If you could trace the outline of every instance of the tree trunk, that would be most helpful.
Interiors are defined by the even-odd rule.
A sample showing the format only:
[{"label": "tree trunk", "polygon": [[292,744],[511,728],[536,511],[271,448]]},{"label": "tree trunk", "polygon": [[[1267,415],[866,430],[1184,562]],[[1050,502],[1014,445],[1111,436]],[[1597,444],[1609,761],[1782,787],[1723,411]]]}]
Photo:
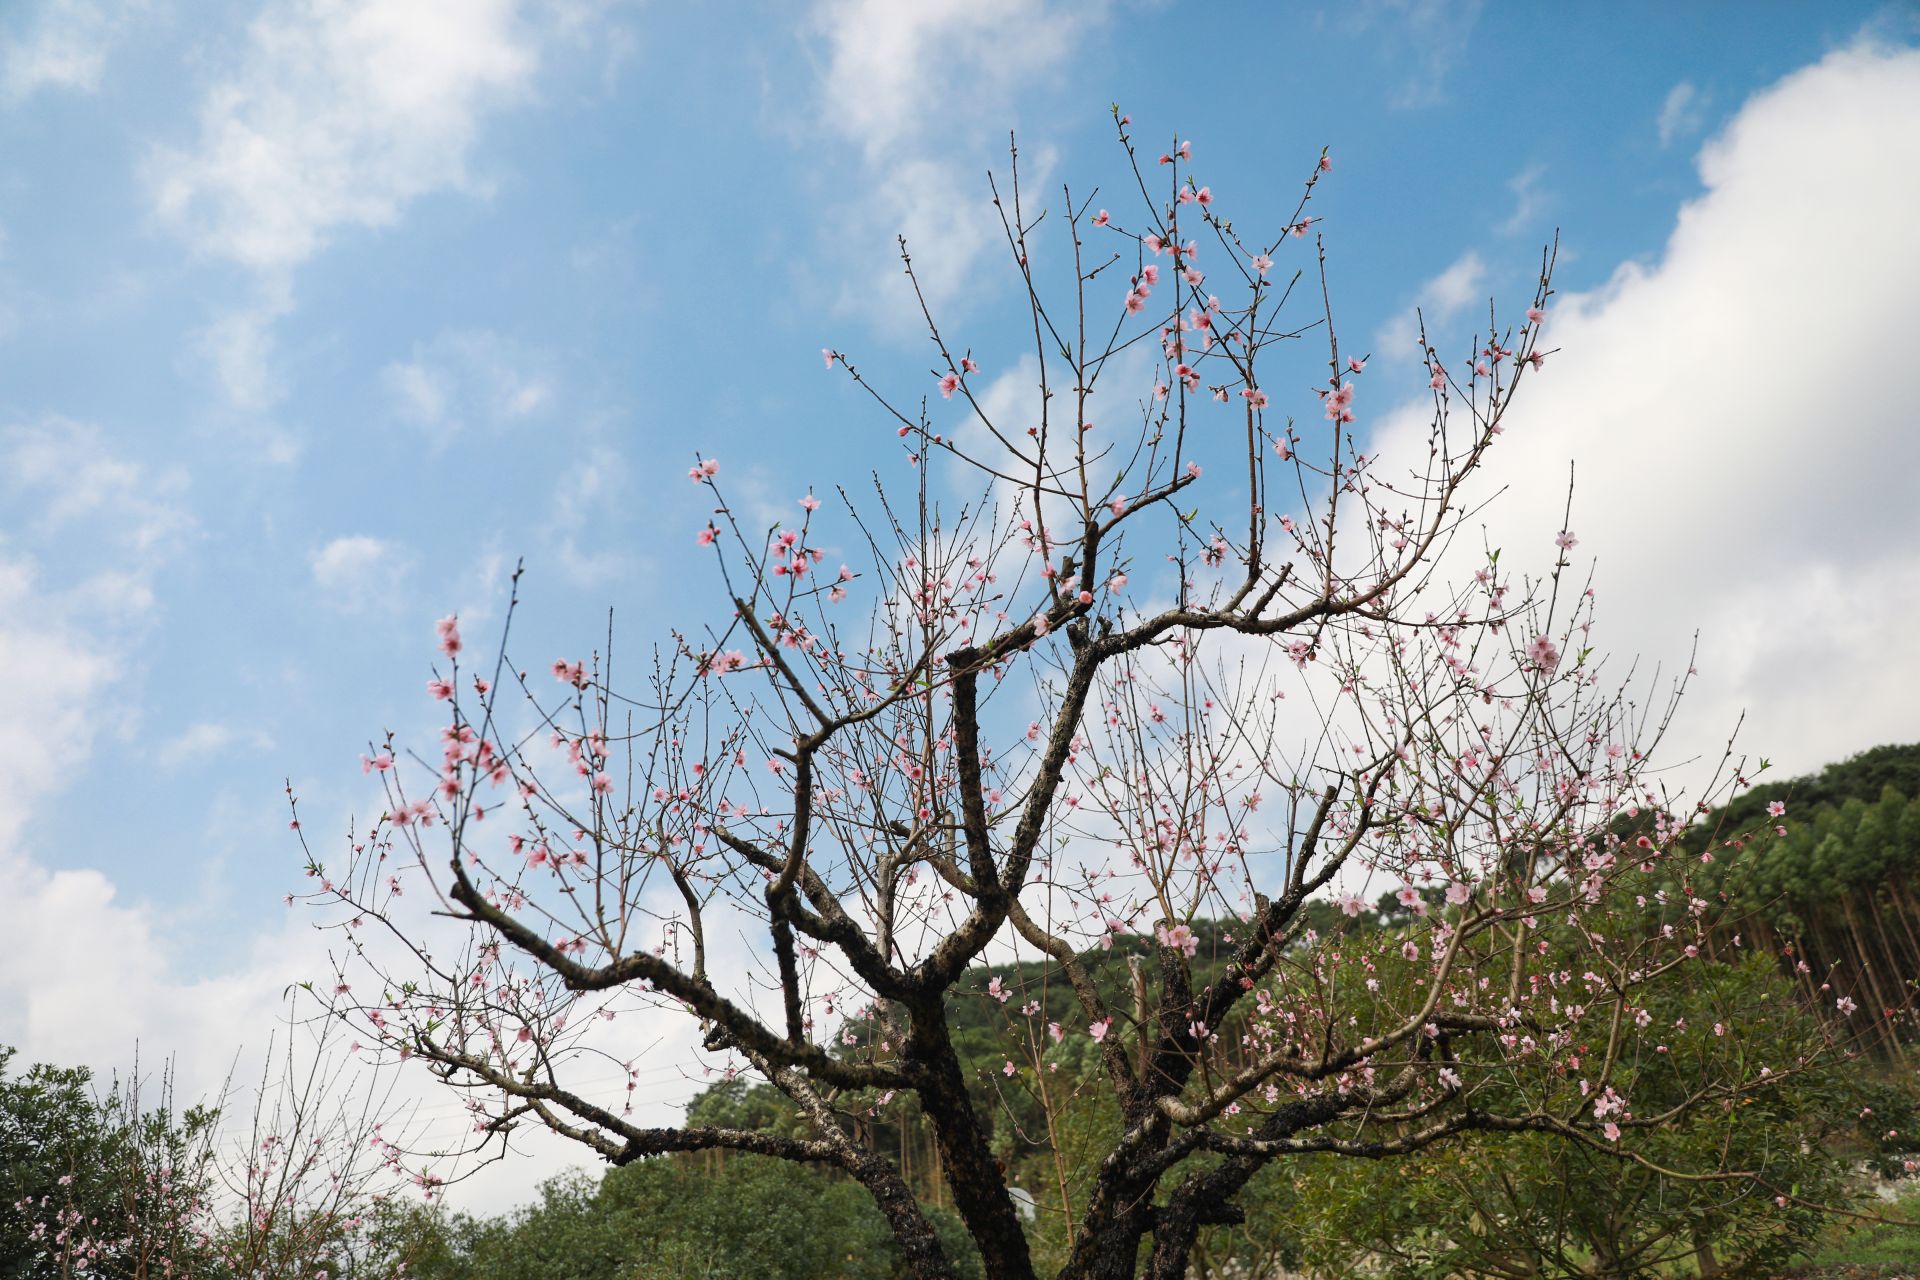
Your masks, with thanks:
[{"label": "tree trunk", "polygon": [[926,1064],[930,1079],[919,1091],[922,1107],[933,1127],[936,1149],[957,1209],[981,1252],[987,1274],[998,1280],[1030,1280],[1035,1276],[1024,1231],[969,1095],[937,996],[931,1003],[913,1008],[907,1059]]},{"label": "tree trunk", "polygon": [[1840,899],[1845,922],[1852,939],[1855,962],[1860,971],[1864,992],[1874,1004],[1872,1024],[1891,1057],[1898,1061],[1904,1061],[1904,1054],[1886,1012],[1892,1007],[1882,990],[1872,951],[1862,929],[1850,895],[1845,895]]},{"label": "tree trunk", "polygon": [[1891,913],[1895,916],[1908,943],[1909,953],[1915,962],[1909,972],[1920,975],[1920,937],[1916,937],[1912,924],[1914,908],[1907,890],[1900,879],[1896,877],[1888,880]]},{"label": "tree trunk", "polygon": [[1886,915],[1898,915],[1890,900],[1886,913],[1882,911],[1876,895],[1868,893],[1867,900],[1883,955],[1891,962],[1887,971],[1887,980],[1891,999],[1889,1021],[1896,1023],[1904,1022],[1912,1001],[1912,991],[1908,981],[1903,981],[1901,975],[1920,974],[1920,958],[1909,952],[1903,954],[1899,936],[1888,926]]},{"label": "tree trunk", "polygon": [[1696,1265],[1700,1277],[1704,1280],[1721,1275],[1723,1270],[1716,1256],[1709,1239],[1703,1236],[1696,1235],[1694,1239]]},{"label": "tree trunk", "polygon": [[954,1280],[955,1273],[929,1220],[922,1211],[903,1178],[887,1158],[869,1151],[850,1172],[866,1189],[886,1219],[904,1257],[909,1275],[915,1280]]}]

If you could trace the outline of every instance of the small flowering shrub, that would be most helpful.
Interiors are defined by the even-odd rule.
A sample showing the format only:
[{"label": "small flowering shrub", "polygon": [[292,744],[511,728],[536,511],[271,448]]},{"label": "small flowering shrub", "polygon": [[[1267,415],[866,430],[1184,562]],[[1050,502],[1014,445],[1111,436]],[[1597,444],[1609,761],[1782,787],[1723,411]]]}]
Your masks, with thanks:
[{"label": "small flowering shrub", "polygon": [[[397,1186],[398,1150],[383,1136],[386,1093],[379,1080],[340,1075],[341,1064],[326,1053],[325,1035],[304,1058],[289,1051],[277,1070],[270,1053],[248,1117],[209,1106],[177,1107],[170,1074],[161,1076],[158,1102],[142,1103],[140,1073],[112,1089],[87,1112],[68,1109],[42,1143],[51,1159],[67,1166],[37,1191],[12,1202],[25,1236],[17,1261],[22,1275],[67,1280],[310,1280],[349,1275],[365,1280],[395,1280],[405,1273],[406,1252],[376,1242],[374,1210]],[[357,1265],[364,1257],[378,1255],[388,1266]]]}]

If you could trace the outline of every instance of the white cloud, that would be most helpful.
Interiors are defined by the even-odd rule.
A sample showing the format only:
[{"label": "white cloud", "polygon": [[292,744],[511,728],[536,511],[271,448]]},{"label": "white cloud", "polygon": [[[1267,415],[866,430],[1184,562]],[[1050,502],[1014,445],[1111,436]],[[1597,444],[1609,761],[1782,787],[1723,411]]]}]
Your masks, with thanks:
[{"label": "white cloud", "polygon": [[[1911,359],[1910,309],[1920,292],[1920,253],[1906,213],[1920,204],[1920,135],[1887,122],[1920,118],[1920,52],[1858,48],[1834,54],[1751,99],[1699,156],[1705,193],[1682,209],[1663,254],[1653,265],[1626,264],[1594,292],[1557,299],[1547,322],[1548,345],[1562,348],[1524,388],[1481,487],[1509,486],[1489,515],[1491,540],[1525,566],[1549,561],[1570,457],[1579,463],[1574,528],[1598,562],[1599,649],[1684,666],[1693,629],[1701,633],[1700,673],[1686,710],[1686,747],[1707,751],[1747,712],[1743,742],[1791,771],[1811,768],[1880,742],[1912,739],[1920,719],[1920,685],[1905,663],[1920,632],[1920,508],[1912,488],[1920,457],[1912,407],[1920,401],[1920,366]],[[1410,410],[1385,430],[1380,456],[1422,456],[1426,414]],[[1819,156],[1820,182],[1806,182],[1807,156]]]},{"label": "white cloud", "polygon": [[1706,98],[1691,82],[1683,81],[1674,86],[1665,99],[1657,120],[1657,129],[1660,146],[1664,148],[1671,146],[1674,142],[1697,132],[1703,125],[1706,105]]},{"label": "white cloud", "polygon": [[344,612],[356,612],[383,603],[395,603],[409,564],[406,555],[391,543],[369,535],[348,535],[335,538],[311,554],[310,563],[315,585],[326,595],[331,606]]},{"label": "white cloud", "polygon": [[79,524],[131,552],[140,566],[151,566],[193,530],[193,519],[176,503],[186,488],[186,473],[177,467],[155,472],[112,454],[97,427],[52,415],[34,423],[0,429],[1,491],[17,501],[25,498],[39,504],[35,524],[44,534],[58,534]]},{"label": "white cloud", "polygon": [[155,760],[161,767],[172,769],[221,755],[238,744],[258,750],[272,749],[272,739],[260,731],[239,729],[223,723],[202,721],[194,724],[159,746],[155,753]]},{"label": "white cloud", "polygon": [[1546,166],[1537,164],[1528,167],[1510,179],[1506,184],[1515,201],[1514,211],[1497,228],[1505,236],[1528,230],[1550,206],[1553,201],[1550,193],[1541,189],[1539,184]]},{"label": "white cloud", "polygon": [[413,199],[440,188],[477,189],[467,160],[484,114],[524,93],[537,60],[513,0],[285,0],[271,5],[252,24],[246,59],[233,74],[208,88],[200,108],[200,139],[190,151],[163,147],[150,160],[157,212],[204,252],[263,269],[293,268],[319,251],[337,228],[391,226]]},{"label": "white cloud", "polygon": [[90,868],[50,871],[9,848],[0,854],[10,888],[0,919],[13,943],[0,960],[0,1042],[19,1046],[29,1058],[90,1065],[100,1072],[126,1068],[137,1041],[154,1051],[179,1053],[182,1079],[193,1094],[217,1084],[242,1040],[264,1039],[279,993],[290,978],[286,951],[262,945],[259,964],[237,974],[192,981],[179,978],[176,959],[161,937],[151,909],[121,900],[109,876]]},{"label": "white cloud", "polygon": [[445,421],[451,396],[451,389],[444,371],[430,366],[422,361],[391,363],[383,372],[382,379],[389,392],[397,413],[408,420],[425,425],[437,426]]},{"label": "white cloud", "polygon": [[1476,252],[1468,252],[1424,285],[1420,295],[1422,305],[1436,312],[1441,320],[1451,319],[1465,306],[1483,300],[1486,271],[1484,262]]},{"label": "white cloud", "polygon": [[137,0],[121,0],[113,16],[92,0],[46,0],[17,33],[0,31],[0,97],[17,103],[46,88],[90,93],[98,89],[109,50],[127,16],[145,6]]},{"label": "white cloud", "polygon": [[523,0],[271,0],[250,25],[242,56],[205,88],[198,109],[198,137],[189,145],[156,147],[146,159],[146,177],[157,217],[201,254],[237,263],[256,273],[259,298],[216,317],[199,332],[196,345],[231,404],[245,412],[260,413],[284,397],[283,379],[274,366],[274,326],[294,308],[290,275],[344,231],[389,228],[421,197],[447,189],[484,197],[491,186],[472,159],[488,116],[529,98],[545,36],[578,41],[611,7],[608,3],[556,4],[523,15]]},{"label": "white cloud", "polygon": [[[930,0],[906,5],[887,0],[820,0],[812,24],[829,46],[819,103],[819,123],[860,145],[864,161],[860,196],[834,219],[836,243],[888,246],[842,293],[843,308],[871,309],[876,300],[903,319],[919,317],[891,247],[895,234],[906,234],[927,295],[937,310],[959,299],[988,248],[999,243],[1000,229],[984,199],[981,173],[991,164],[1001,165],[1017,94],[1069,60],[1090,30],[1105,21],[1108,4],[1035,6],[1020,0]],[[1046,163],[1046,147],[1023,139],[1023,175],[1039,187]]]},{"label": "white cloud", "polygon": [[1407,66],[1405,76],[1389,95],[1389,106],[1411,110],[1445,102],[1447,78],[1466,52],[1484,0],[1354,0],[1341,11],[1348,25],[1357,32],[1372,36],[1375,44],[1397,63]]},{"label": "white cloud", "polygon": [[1487,296],[1487,266],[1476,251],[1468,251],[1441,272],[1420,286],[1411,305],[1382,328],[1376,336],[1374,348],[1396,362],[1416,356],[1421,319],[1425,319],[1429,332],[1429,341],[1439,341],[1436,331],[1461,314],[1465,308],[1485,301]]},{"label": "white cloud", "polygon": [[1071,56],[1086,28],[1103,19],[1105,6],[1037,8],[1020,0],[934,0],[902,5],[891,0],[828,0],[816,9],[814,23],[828,38],[832,50],[822,89],[825,118],[838,130],[864,145],[871,160],[882,161],[924,138],[930,124],[950,120],[954,100],[963,89],[970,102],[997,102],[1002,110],[1020,83],[1051,69]]},{"label": "white cloud", "polygon": [[96,722],[85,710],[90,701],[119,678],[121,664],[108,650],[69,621],[69,610],[40,587],[38,568],[30,558],[0,554],[0,668],[9,674],[0,684],[0,848],[17,840],[32,801],[56,786],[89,750]]},{"label": "white cloud", "polygon": [[621,575],[633,565],[636,553],[622,544],[608,545],[591,537],[595,514],[619,501],[621,494],[631,492],[626,462],[615,450],[595,446],[583,456],[578,467],[566,472],[556,486],[550,519],[542,536],[567,580],[580,587],[598,587]]},{"label": "white cloud", "polygon": [[875,269],[879,278],[861,277],[846,282],[837,301],[842,310],[859,311],[882,299],[923,337],[926,323],[903,275],[895,236],[905,237],[919,284],[938,320],[963,295],[964,287],[978,276],[989,249],[1000,243],[1001,231],[983,195],[977,175],[984,164],[964,175],[957,164],[916,156],[893,163],[860,214],[871,234],[864,235],[864,243],[875,246]]},{"label": "white cloud", "polygon": [[[4,432],[9,514],[19,519],[0,552],[0,724],[0,881],[0,933],[12,941],[0,954],[0,1040],[36,1057],[108,1067],[124,1063],[134,1037],[167,1019],[183,1050],[200,1044],[196,1030],[223,1008],[228,992],[207,987],[183,988],[170,998],[155,999],[156,945],[146,914],[116,902],[112,885],[97,870],[47,870],[26,844],[33,816],[71,787],[92,803],[111,802],[113,779],[88,774],[85,766],[100,727],[125,721],[128,711],[116,703],[130,652],[152,606],[151,580],[187,522],[165,502],[178,483],[111,454],[90,426],[54,419]],[[27,544],[35,541],[59,546],[65,580],[52,584]],[[108,564],[90,573],[72,565],[99,556]],[[207,1044],[207,1058],[231,1052]]]},{"label": "white cloud", "polygon": [[473,421],[500,428],[531,418],[549,405],[555,393],[549,358],[501,335],[484,330],[445,334],[414,349],[411,360],[391,362],[382,372],[382,381],[398,417],[424,430],[442,443]]},{"label": "white cloud", "polygon": [[199,355],[207,362],[227,400],[236,408],[253,414],[268,410],[283,397],[282,381],[274,367],[273,325],[293,310],[291,283],[282,276],[262,281],[258,296],[252,304],[224,312],[195,334],[195,342]]},{"label": "white cloud", "polygon": [[[185,544],[194,524],[177,503],[185,488],[184,474],[170,468],[158,472],[114,454],[93,425],[50,416],[37,422],[0,428],[0,496],[8,523],[0,528],[0,667],[8,676],[0,685],[0,855],[18,839],[32,803],[70,781],[104,719],[91,706],[121,679],[125,652],[146,622],[153,603],[152,576]],[[57,555],[61,578],[50,584],[43,559]]]}]

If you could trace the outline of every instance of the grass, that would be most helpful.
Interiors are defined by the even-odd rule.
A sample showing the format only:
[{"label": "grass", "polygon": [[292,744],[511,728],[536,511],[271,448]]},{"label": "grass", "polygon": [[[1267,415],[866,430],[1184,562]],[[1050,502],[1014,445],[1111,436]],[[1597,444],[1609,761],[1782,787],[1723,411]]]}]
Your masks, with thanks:
[{"label": "grass", "polygon": [[[1889,1223],[1855,1223],[1836,1229],[1832,1237],[1805,1260],[1804,1264],[1787,1274],[1797,1280],[1913,1280],[1920,1277],[1920,1226]],[[1920,1223],[1920,1192],[1909,1192],[1892,1202],[1882,1204],[1879,1211],[1888,1217],[1900,1218],[1912,1223]]]}]

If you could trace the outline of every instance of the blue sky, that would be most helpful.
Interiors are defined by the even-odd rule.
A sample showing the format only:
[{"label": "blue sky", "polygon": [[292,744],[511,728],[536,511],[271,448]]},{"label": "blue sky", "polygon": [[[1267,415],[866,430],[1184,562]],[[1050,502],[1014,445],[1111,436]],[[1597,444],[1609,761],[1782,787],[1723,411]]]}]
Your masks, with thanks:
[{"label": "blue sky", "polygon": [[[1323,145],[1335,166],[1319,199],[1345,339],[1418,371],[1391,343],[1416,301],[1446,324],[1493,294],[1518,300],[1557,228],[1568,317],[1565,392],[1543,391],[1511,518],[1530,519],[1534,481],[1557,494],[1569,456],[1596,467],[1582,540],[1620,587],[1615,643],[1671,656],[1701,627],[1707,725],[1754,707],[1755,747],[1798,769],[1918,731],[1900,653],[1920,590],[1911,504],[1910,323],[1920,258],[1901,244],[1920,164],[1914,9],[1851,3],[1496,7],[1403,0],[1335,6],[830,2],[693,6],[590,0],[32,0],[0,10],[0,657],[0,868],[17,891],[0,917],[22,942],[0,964],[0,1038],[39,1056],[112,1064],[135,1039],[180,1050],[239,1035],[302,963],[279,897],[298,883],[280,788],[293,778],[314,827],[366,807],[357,756],[384,728],[423,729],[433,619],[457,609],[476,638],[498,621],[510,565],[529,567],[520,653],[579,653],[604,632],[607,608],[635,647],[713,614],[687,574],[703,496],[681,478],[695,448],[724,459],[739,494],[775,505],[897,463],[889,427],[818,355],[832,345],[908,397],[930,388],[925,345],[902,292],[891,236],[907,231],[944,317],[994,373],[1019,357],[1017,297],[994,243],[984,179],[1016,129],[1034,191],[1114,189],[1125,179],[1107,107],[1129,111],[1143,140],[1193,138],[1197,175],[1241,219],[1279,220]],[[1738,334],[1793,335],[1777,360]]]}]

